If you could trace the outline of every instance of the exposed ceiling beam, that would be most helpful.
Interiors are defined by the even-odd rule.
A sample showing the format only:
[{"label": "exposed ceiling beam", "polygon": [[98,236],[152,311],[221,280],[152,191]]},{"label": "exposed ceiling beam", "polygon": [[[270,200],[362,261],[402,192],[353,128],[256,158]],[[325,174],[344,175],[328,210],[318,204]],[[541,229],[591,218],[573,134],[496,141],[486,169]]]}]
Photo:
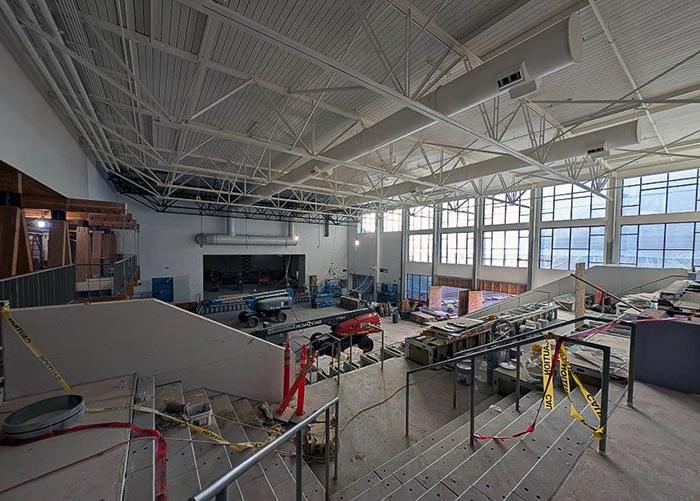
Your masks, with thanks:
[{"label": "exposed ceiling beam", "polygon": [[594,192],[598,195],[608,198],[605,194],[598,193],[590,187],[571,178],[524,154],[518,150],[469,127],[452,118],[408,97],[397,91],[379,83],[369,78],[346,65],[246,17],[211,0],[179,0],[184,4],[206,14],[219,16],[222,21],[262,39],[320,67],[336,73],[380,95],[388,98],[436,122],[440,122],[469,135],[476,137],[496,147],[504,153],[514,157],[532,166],[546,171],[565,182],[573,184],[587,191]]}]

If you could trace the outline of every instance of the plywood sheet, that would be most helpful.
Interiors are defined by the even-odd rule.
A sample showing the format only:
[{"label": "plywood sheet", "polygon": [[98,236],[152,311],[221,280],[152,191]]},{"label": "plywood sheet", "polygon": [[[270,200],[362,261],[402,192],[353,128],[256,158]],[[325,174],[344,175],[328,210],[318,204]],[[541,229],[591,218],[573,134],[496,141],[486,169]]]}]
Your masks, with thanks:
[{"label": "plywood sheet", "polygon": [[76,230],[76,254],[75,258],[76,268],[76,282],[84,282],[90,275],[90,270],[89,268],[91,252],[90,247],[91,244],[89,231],[87,227],[78,227]]}]

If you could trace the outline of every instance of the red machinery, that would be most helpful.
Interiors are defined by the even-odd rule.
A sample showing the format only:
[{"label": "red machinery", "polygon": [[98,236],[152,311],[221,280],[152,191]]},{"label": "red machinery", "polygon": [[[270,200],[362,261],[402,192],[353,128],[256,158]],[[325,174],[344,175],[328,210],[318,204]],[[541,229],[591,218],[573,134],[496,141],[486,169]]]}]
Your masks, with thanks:
[{"label": "red machinery", "polygon": [[365,352],[370,352],[374,346],[373,342],[368,335],[377,332],[381,327],[381,322],[380,317],[376,312],[362,313],[351,318],[340,321],[334,324],[330,324],[332,337],[323,333],[316,333],[311,336],[311,345],[318,355],[322,355],[335,356],[336,341],[333,337],[340,339],[340,348],[342,352],[350,346],[357,346]]}]

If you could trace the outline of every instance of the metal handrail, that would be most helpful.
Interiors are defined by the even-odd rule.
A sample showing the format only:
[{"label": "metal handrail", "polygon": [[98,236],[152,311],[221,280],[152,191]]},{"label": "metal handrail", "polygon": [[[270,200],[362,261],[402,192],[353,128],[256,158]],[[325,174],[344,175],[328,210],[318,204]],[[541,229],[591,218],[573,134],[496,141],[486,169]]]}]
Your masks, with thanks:
[{"label": "metal handrail", "polygon": [[[508,338],[504,341],[494,342],[467,350],[467,352],[457,357],[412,369],[406,370],[405,391],[405,436],[409,437],[410,381],[410,375],[425,370],[454,363],[469,358],[471,363],[470,380],[470,446],[474,448],[475,431],[474,427],[475,415],[474,389],[475,385],[475,361],[477,357],[491,353],[517,347],[550,338],[560,339],[564,341],[589,347],[603,351],[601,410],[599,425],[604,432],[599,442],[599,452],[604,455],[606,448],[610,369],[611,347],[571,337],[553,334],[549,331],[545,336],[545,331],[587,320],[600,320],[599,317],[584,315],[584,316],[565,321],[526,333]],[[520,349],[516,356],[516,409],[519,413],[520,387]],[[456,386],[453,386],[453,408],[456,408]],[[456,385],[456,375],[452,384]]]},{"label": "metal handrail", "polygon": [[330,408],[335,406],[335,435],[334,440],[335,450],[334,473],[333,479],[337,481],[338,467],[339,428],[339,397],[335,397],[271,442],[197,494],[191,497],[189,501],[203,501],[213,499],[217,501],[227,501],[227,488],[247,471],[258,463],[264,458],[275,451],[284,443],[296,435],[296,497],[297,501],[301,501],[303,497],[302,489],[303,433],[304,428],[313,422],[319,416],[325,412],[325,438],[326,442],[325,453],[325,499],[330,500]]}]

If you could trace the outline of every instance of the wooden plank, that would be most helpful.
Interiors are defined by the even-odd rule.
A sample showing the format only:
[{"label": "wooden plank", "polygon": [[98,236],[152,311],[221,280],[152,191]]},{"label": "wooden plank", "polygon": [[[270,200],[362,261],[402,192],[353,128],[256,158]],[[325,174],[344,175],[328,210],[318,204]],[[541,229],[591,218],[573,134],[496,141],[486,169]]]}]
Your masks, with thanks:
[{"label": "wooden plank", "polygon": [[0,207],[0,278],[5,278],[20,274],[29,273],[33,271],[33,267],[25,218],[21,210],[15,207]]},{"label": "wooden plank", "polygon": [[48,253],[48,267],[59,267],[71,264],[72,260],[68,229],[68,222],[53,220],[50,224],[49,232]]},{"label": "wooden plank", "polygon": [[89,272],[90,272],[89,268],[91,252],[90,247],[90,238],[89,229],[86,227],[78,227],[76,230],[76,254],[75,258],[76,268],[76,282],[85,282],[90,275]]},{"label": "wooden plank", "polygon": [[91,249],[90,260],[90,277],[96,278],[101,276],[101,269],[100,262],[101,264],[102,244],[102,238],[103,232],[101,231],[93,230],[92,233]]},{"label": "wooden plank", "polygon": [[0,172],[0,191],[22,194],[23,190],[23,176],[21,172],[13,169],[2,169]]}]

